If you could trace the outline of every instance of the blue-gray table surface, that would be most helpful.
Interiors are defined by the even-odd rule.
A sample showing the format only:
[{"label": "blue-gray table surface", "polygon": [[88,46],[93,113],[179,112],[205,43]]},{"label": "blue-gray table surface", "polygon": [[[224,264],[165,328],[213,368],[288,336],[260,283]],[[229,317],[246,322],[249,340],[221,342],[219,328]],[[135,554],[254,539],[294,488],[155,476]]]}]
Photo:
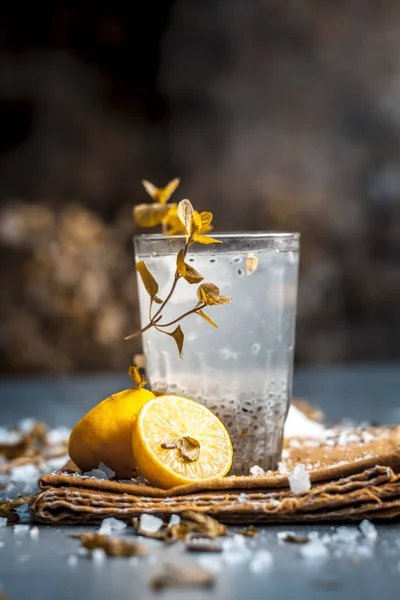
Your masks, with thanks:
[{"label": "blue-gray table surface", "polygon": [[[333,533],[337,526],[270,526],[263,528],[259,536],[245,541],[251,550],[266,549],[273,553],[273,566],[254,573],[246,560],[226,564],[218,574],[216,585],[211,590],[173,589],[160,594],[167,599],[178,598],[195,600],[201,598],[235,600],[246,598],[310,599],[341,598],[357,599],[398,597],[400,585],[400,523],[377,524],[378,538],[370,554],[355,560],[346,552],[328,552],[326,556],[310,559],[303,557],[299,546],[279,543],[276,533],[289,529],[301,534],[313,531]],[[181,545],[164,546],[155,542],[150,558],[141,560],[109,559],[101,563],[80,556],[75,566],[68,565],[68,557],[76,554],[78,543],[68,535],[77,531],[76,527],[57,528],[41,526],[38,538],[23,534],[16,535],[10,527],[0,527],[0,583],[7,595],[13,600],[52,600],[77,599],[98,600],[140,598],[144,600],[161,596],[149,588],[149,579],[159,563],[169,559],[182,561],[187,560]],[[400,421],[400,364],[305,369],[295,371],[294,393],[319,405],[329,420],[348,418],[358,421],[373,421],[383,425]],[[124,375],[97,375],[51,378],[3,378],[0,382],[0,425],[10,424],[26,417],[42,418],[51,426],[71,426],[92,406],[111,392],[128,386],[130,380]]]}]

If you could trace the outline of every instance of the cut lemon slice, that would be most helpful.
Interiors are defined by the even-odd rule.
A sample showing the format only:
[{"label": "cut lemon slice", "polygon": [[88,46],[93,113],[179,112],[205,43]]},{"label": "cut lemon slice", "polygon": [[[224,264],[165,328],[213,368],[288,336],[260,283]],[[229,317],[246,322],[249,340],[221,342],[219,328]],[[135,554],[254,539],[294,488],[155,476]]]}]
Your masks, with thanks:
[{"label": "cut lemon slice", "polygon": [[140,472],[152,484],[162,488],[169,488],[202,480],[225,476],[231,468],[233,452],[231,442],[228,432],[222,423],[210,410],[198,403],[185,398],[171,395],[157,397],[147,402],[141,410],[134,426],[132,440],[133,450]]}]

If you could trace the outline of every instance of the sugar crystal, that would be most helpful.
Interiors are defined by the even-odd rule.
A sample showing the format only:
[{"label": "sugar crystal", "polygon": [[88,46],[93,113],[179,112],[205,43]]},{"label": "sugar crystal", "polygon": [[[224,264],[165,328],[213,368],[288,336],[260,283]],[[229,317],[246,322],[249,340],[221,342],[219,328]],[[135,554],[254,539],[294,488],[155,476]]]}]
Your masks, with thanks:
[{"label": "sugar crystal", "polygon": [[294,468],[292,472],[288,472],[287,475],[291,491],[296,494],[301,493],[307,491],[311,488],[310,476],[306,471],[304,464],[298,463]]},{"label": "sugar crystal", "polygon": [[126,523],[118,519],[110,517],[103,520],[100,527],[98,533],[107,535],[113,531],[121,531],[127,527]]},{"label": "sugar crystal", "polygon": [[98,466],[98,469],[104,473],[105,473],[108,479],[110,479],[114,478],[115,474],[115,471],[114,471],[106,465],[104,463],[100,462]]},{"label": "sugar crystal", "polygon": [[163,524],[163,520],[153,515],[149,514],[142,514],[140,517],[140,529],[144,531],[149,533],[153,533],[157,532],[161,528]]},{"label": "sugar crystal", "polygon": [[366,538],[372,541],[376,541],[376,540],[378,536],[378,532],[374,524],[369,521],[370,520],[364,519],[360,524],[360,529],[364,536]]},{"label": "sugar crystal", "polygon": [[262,476],[266,473],[265,472],[260,466],[256,465],[255,465],[250,468],[250,473],[251,475],[256,477],[258,476]]},{"label": "sugar crystal", "polygon": [[171,516],[168,524],[170,527],[174,525],[178,525],[179,524],[181,520],[180,516],[176,514],[172,514]]},{"label": "sugar crystal", "polygon": [[13,527],[14,533],[15,534],[28,533],[29,529],[29,525],[22,524],[18,524]]},{"label": "sugar crystal", "polygon": [[273,556],[271,552],[264,549],[260,549],[255,551],[254,555],[250,562],[249,566],[250,570],[254,573],[261,573],[267,570],[272,566],[273,562]]},{"label": "sugar crystal", "polygon": [[93,470],[83,473],[83,476],[96,478],[97,479],[104,480],[108,480],[109,479],[106,473],[103,471],[99,469],[93,469]]},{"label": "sugar crystal", "polygon": [[69,567],[74,567],[77,565],[78,561],[78,557],[75,555],[70,555],[68,558],[67,563]]}]

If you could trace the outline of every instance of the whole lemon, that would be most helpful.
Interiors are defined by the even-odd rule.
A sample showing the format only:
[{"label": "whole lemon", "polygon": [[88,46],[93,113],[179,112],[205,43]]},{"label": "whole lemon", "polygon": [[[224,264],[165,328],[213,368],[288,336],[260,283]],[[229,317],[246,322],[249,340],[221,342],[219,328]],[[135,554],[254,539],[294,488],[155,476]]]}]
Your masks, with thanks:
[{"label": "whole lemon", "polygon": [[73,462],[84,472],[97,468],[101,461],[115,472],[117,478],[128,478],[132,477],[132,471],[136,469],[136,463],[132,448],[132,432],[134,424],[143,405],[155,396],[152,392],[141,387],[134,387],[112,395],[101,402],[93,408],[76,424],[71,433],[68,447],[69,455]]}]

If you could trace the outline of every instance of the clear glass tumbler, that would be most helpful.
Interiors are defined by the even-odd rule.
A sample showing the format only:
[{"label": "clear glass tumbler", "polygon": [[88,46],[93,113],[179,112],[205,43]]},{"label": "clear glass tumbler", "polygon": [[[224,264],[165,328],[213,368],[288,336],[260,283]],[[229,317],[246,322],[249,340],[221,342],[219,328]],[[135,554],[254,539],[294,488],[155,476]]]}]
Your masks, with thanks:
[{"label": "clear glass tumbler", "polygon": [[[186,261],[204,276],[203,282],[214,283],[220,288],[220,294],[232,297],[232,304],[205,307],[204,311],[218,324],[217,330],[195,313],[180,321],[185,338],[182,358],[180,358],[174,340],[152,328],[143,334],[146,374],[151,390],[181,395],[202,403],[218,415],[228,429],[234,447],[234,459],[231,474],[249,474],[250,467],[257,464],[265,470],[275,469],[281,456],[283,431],[291,396],[296,314],[299,247],[299,233],[212,233],[213,237],[222,240],[222,244],[203,245],[197,244],[190,246]],[[164,300],[170,289],[175,272],[177,252],[184,246],[184,236],[169,237],[159,234],[135,236],[134,243],[136,261],[143,260],[159,284],[159,296]],[[197,285],[179,279],[175,292],[163,310],[163,321],[172,321],[192,308],[197,302]],[[141,281],[138,281],[141,322],[143,328],[148,322],[149,297]]]}]

